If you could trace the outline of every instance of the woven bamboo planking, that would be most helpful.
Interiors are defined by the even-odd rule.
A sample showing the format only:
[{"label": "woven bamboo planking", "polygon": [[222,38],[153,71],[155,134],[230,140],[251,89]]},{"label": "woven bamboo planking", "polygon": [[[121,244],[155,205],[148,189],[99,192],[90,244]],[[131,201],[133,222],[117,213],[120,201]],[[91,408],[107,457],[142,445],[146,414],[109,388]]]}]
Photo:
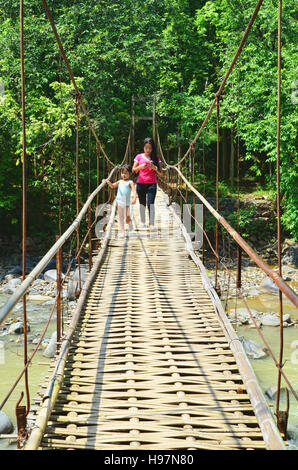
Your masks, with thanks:
[{"label": "woven bamboo planking", "polygon": [[[38,449],[211,449],[245,449],[284,448],[271,416],[270,429],[272,435],[268,436],[256,416],[254,407],[221,322],[201,271],[188,253],[184,237],[176,218],[172,216],[170,239],[163,235],[163,217],[159,222],[159,231],[153,235],[145,230],[136,230],[125,240],[116,239],[118,227],[116,221],[112,227],[112,235],[99,268],[88,291],[76,329],[71,340],[63,374],[63,381]],[[168,212],[163,192],[158,190],[156,201],[157,216]],[[135,221],[138,229],[138,207],[136,207]],[[269,409],[264,420],[268,421]],[[262,410],[267,406],[264,399]],[[45,391],[45,384],[40,393]]]}]

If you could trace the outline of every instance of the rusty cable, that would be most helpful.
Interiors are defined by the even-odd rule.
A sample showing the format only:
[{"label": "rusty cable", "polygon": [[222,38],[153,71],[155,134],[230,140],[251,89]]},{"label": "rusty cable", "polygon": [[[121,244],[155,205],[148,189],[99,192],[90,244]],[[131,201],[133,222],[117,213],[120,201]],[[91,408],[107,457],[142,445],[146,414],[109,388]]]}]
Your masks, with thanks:
[{"label": "rusty cable", "polygon": [[[1,410],[14,390],[24,374],[25,374],[27,369],[36,353],[42,341],[47,330],[54,312],[56,305],[58,297],[58,293],[54,301],[48,320],[39,340],[34,349],[26,364],[20,373],[15,382],[8,393],[7,394],[0,405],[0,410]],[[66,279],[74,260],[73,258],[69,263],[66,273],[61,282],[61,289]]]},{"label": "rusty cable", "polygon": [[[76,153],[75,151],[76,158],[75,162],[76,174],[76,216],[78,216],[79,212],[79,96],[77,93],[75,96],[76,122]],[[78,273],[79,271],[78,278],[79,276],[78,283],[78,287],[79,291],[78,296],[81,291],[81,277],[80,260],[80,256],[78,256]],[[76,236],[77,244],[77,252],[79,249],[80,244],[79,237],[80,239],[79,232],[79,226],[78,226],[76,231],[77,237]]]},{"label": "rusty cable", "polygon": [[[269,345],[256,322],[243,294],[242,289],[235,286],[240,295],[257,330],[265,345],[270,355],[274,361],[276,366],[280,372],[284,379],[288,385],[294,397],[298,402],[298,396],[287,378],[286,374],[284,373],[277,360]],[[223,266],[235,283],[236,286],[236,279],[232,273],[226,265],[216,253],[215,249],[213,248],[210,240],[207,234],[200,223],[197,221],[198,224],[203,231],[205,237],[209,245],[215,256],[219,257],[219,261]]]},{"label": "rusty cable", "polygon": [[[278,11],[278,41],[277,62],[278,60],[277,69],[277,133],[276,156],[276,195],[277,217],[277,236],[278,258],[278,268],[279,276],[282,277],[281,254],[281,233],[280,210],[280,135],[281,109],[281,54],[282,40],[281,36],[282,32],[282,27],[281,23],[282,19],[282,0],[279,0]],[[279,407],[280,403],[281,373],[281,369],[283,366],[283,346],[284,342],[283,331],[283,307],[282,292],[279,288],[279,305],[280,327],[280,341],[279,362],[279,366],[277,384],[276,407],[276,412],[278,427],[281,432],[281,419]],[[285,429],[283,433],[287,433]]]},{"label": "rusty cable", "polygon": [[[220,96],[216,94],[215,100],[216,98],[216,130],[217,134],[216,155],[216,210],[219,211],[219,172],[220,152],[220,146],[219,142],[220,138],[219,131],[219,127],[220,105]],[[218,285],[218,256],[216,256],[215,261],[215,291],[219,294]],[[216,252],[218,255],[218,235],[219,237],[218,230],[219,232],[218,220],[216,220],[215,235]]]},{"label": "rusty cable", "polygon": [[[25,98],[25,81],[24,58],[24,1],[20,0],[20,53],[21,75],[21,97],[22,119],[22,280],[24,281],[26,277],[26,247],[27,215],[27,178],[26,171],[27,173],[26,164],[26,121]],[[24,340],[24,365],[26,366],[28,359],[27,323],[26,300],[26,293],[22,297],[23,311],[23,318],[24,332],[23,336]],[[27,406],[26,414],[28,414],[30,407],[30,399],[28,375],[28,371],[26,367],[25,383]]]}]

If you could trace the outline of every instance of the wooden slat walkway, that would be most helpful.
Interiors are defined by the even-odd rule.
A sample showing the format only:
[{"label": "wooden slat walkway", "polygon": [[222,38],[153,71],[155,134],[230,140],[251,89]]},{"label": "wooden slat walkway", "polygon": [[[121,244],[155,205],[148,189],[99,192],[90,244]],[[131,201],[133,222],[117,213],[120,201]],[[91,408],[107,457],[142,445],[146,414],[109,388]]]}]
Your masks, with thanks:
[{"label": "wooden slat walkway", "polygon": [[[136,230],[123,241],[112,236],[102,264],[92,285],[68,354],[63,384],[40,445],[40,449],[198,449],[265,449],[265,444],[261,430],[229,344],[218,321],[214,306],[203,284],[200,271],[189,256],[178,224],[173,219],[170,230],[177,238],[164,238],[158,231],[152,239],[146,230]],[[168,211],[160,189],[156,201],[157,216]],[[139,224],[137,203],[134,210],[137,229]],[[113,228],[113,236],[117,234],[117,222]],[[164,219],[158,224],[161,230]]]}]

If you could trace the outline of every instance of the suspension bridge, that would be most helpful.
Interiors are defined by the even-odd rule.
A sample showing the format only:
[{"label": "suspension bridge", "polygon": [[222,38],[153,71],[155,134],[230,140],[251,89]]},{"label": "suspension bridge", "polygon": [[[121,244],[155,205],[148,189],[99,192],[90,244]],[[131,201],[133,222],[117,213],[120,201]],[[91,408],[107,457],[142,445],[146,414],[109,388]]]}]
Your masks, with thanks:
[{"label": "suspension bridge", "polygon": [[[261,5],[259,0],[238,49],[199,131],[182,159],[175,165],[169,165],[165,159],[156,124],[155,135],[163,165],[163,176],[158,179],[156,206],[157,230],[153,232],[141,227],[137,207],[133,216],[133,229],[125,239],[118,239],[118,224],[115,201],[110,191],[108,203],[112,206],[102,238],[91,239],[98,215],[91,224],[91,207],[105,187],[104,181],[91,193],[80,211],[77,203],[77,217],[30,273],[12,295],[0,311],[0,322],[4,320],[19,300],[23,298],[25,366],[1,404],[2,409],[16,385],[24,377],[28,405],[20,406],[22,395],[16,407],[18,430],[18,445],[26,450],[53,449],[172,449],[244,449],[286,449],[281,434],[285,437],[287,415],[278,408],[281,377],[296,400],[297,395],[282,368],[282,340],[280,357],[276,358],[263,338],[278,371],[277,423],[267,404],[241,343],[230,323],[220,300],[216,276],[219,262],[227,269],[219,255],[218,226],[222,225],[239,248],[236,286],[241,296],[241,253],[245,252],[279,288],[280,296],[285,295],[294,305],[298,305],[298,297],[284,281],[281,274],[274,271],[259,257],[240,235],[218,212],[219,112],[221,94],[230,73],[240,54]],[[217,111],[217,203],[214,209],[181,171],[180,166],[183,161],[194,156],[195,145],[214,107]],[[53,256],[57,256],[57,295],[46,327],[30,358],[26,348],[26,292]],[[77,236],[77,258],[80,273],[80,254],[87,241],[89,252],[89,274],[86,280],[79,279],[76,308],[61,331],[61,292],[68,279],[71,263],[61,280],[61,249],[75,232]],[[216,245],[214,249],[203,227],[197,219],[191,206],[190,217],[198,224],[215,257],[216,265],[214,286],[208,277],[204,264],[205,245],[196,250],[180,216],[182,203],[189,201],[189,197],[197,198],[216,220]],[[46,380],[42,383],[36,408],[30,408],[28,367],[43,338],[56,307],[57,311],[57,353]],[[133,130],[129,134],[125,155],[120,165],[114,164],[105,153],[91,122],[46,2],[42,0],[43,4],[76,93],[77,133],[76,158],[78,154],[79,110],[83,111],[97,144],[98,153],[107,164],[108,180],[116,179],[122,163],[130,161]],[[88,230],[80,245],[79,240],[80,223],[88,214]],[[23,144],[23,166],[26,162],[25,138]],[[25,136],[25,109],[23,100],[23,132]],[[282,303],[280,299],[281,340],[282,336]],[[26,233],[23,225],[23,257]]]}]

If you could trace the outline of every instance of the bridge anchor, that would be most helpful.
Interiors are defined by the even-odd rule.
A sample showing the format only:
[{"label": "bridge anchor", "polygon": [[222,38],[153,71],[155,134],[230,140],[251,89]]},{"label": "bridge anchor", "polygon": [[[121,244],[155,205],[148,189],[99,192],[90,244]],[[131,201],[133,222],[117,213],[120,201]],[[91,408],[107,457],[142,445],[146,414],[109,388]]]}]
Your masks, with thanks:
[{"label": "bridge anchor", "polygon": [[15,411],[17,420],[17,428],[18,432],[17,441],[17,445],[18,449],[21,449],[25,443],[27,439],[28,435],[27,426],[27,419],[26,406],[21,406],[19,405],[23,398],[24,394],[25,393],[21,392],[21,396],[16,405]]},{"label": "bridge anchor", "polygon": [[285,440],[287,439],[287,430],[289,411],[289,392],[287,388],[286,389],[286,410],[284,411],[280,410],[276,410],[275,414],[277,419],[277,426],[280,433]]}]

